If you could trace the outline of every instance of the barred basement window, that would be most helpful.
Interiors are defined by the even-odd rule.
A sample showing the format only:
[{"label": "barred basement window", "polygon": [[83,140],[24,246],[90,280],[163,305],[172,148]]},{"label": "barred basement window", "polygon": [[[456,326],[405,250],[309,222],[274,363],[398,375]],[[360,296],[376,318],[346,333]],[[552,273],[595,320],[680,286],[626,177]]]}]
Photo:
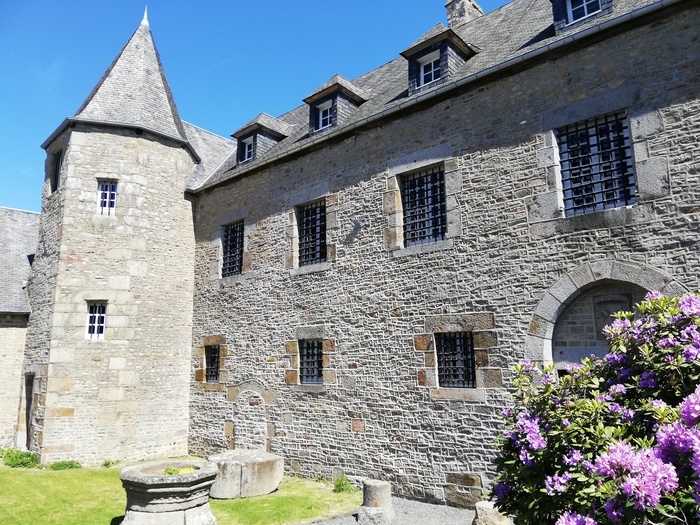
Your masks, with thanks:
[{"label": "barred basement window", "polygon": [[91,340],[102,340],[104,336],[106,316],[106,302],[87,302],[88,309],[86,327],[86,339]]},{"label": "barred basement window", "polygon": [[117,188],[117,182],[111,181],[100,181],[98,187],[98,193],[100,214],[105,215],[113,215],[116,204]]},{"label": "barred basement window", "polygon": [[436,167],[423,171],[405,175],[401,177],[401,192],[403,213],[404,247],[444,240],[447,232],[447,219],[444,174],[442,167]]},{"label": "barred basement window", "polygon": [[436,345],[438,377],[439,387],[476,388],[475,357],[473,343],[473,337],[471,332],[451,332],[449,333],[434,333]]},{"label": "barred basement window", "polygon": [[557,130],[557,138],[559,147],[565,216],[574,216],[633,204],[636,199],[636,179],[633,167],[629,129],[626,112],[619,112],[572,124]]},{"label": "barred basement window", "polygon": [[323,384],[323,372],[322,365],[323,361],[322,348],[322,340],[299,340],[300,369],[300,383],[305,384]]},{"label": "barred basement window", "polygon": [[224,228],[222,246],[223,252],[222,277],[240,274],[242,273],[244,238],[244,221],[240,220],[233,223],[225,225]]},{"label": "barred basement window", "polygon": [[206,383],[215,383],[219,382],[220,358],[220,346],[205,346],[205,356],[206,378]]},{"label": "barred basement window", "polygon": [[326,242],[326,215],[325,200],[321,200],[298,207],[297,211],[299,259],[299,266],[303,266],[325,262],[327,257]]}]

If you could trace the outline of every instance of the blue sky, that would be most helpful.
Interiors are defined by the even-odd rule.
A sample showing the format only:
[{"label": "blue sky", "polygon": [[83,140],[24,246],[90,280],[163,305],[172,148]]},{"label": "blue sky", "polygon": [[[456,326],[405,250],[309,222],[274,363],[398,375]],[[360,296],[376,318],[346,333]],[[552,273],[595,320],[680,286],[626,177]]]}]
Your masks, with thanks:
[{"label": "blue sky", "polygon": [[[439,21],[446,24],[445,0],[356,0],[349,2],[321,0],[268,0],[264,2],[245,2],[241,0],[148,0],[148,19],[181,119],[226,137],[262,111],[277,116],[301,104],[303,99],[336,73],[351,79],[388,62]],[[0,0],[0,191],[0,206],[39,211],[45,154],[40,145],[66,117],[73,115],[140,23],[147,0]],[[479,1],[486,13],[504,4],[504,0]]]}]

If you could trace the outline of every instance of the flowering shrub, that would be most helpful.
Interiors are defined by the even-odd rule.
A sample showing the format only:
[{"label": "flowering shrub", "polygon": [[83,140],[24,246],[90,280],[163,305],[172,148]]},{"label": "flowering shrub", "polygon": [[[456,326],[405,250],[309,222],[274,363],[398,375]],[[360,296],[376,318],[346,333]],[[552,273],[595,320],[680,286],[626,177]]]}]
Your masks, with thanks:
[{"label": "flowering shrub", "polygon": [[590,357],[558,379],[551,366],[541,370],[528,361],[515,367],[516,404],[514,409],[504,411],[506,429],[499,443],[498,475],[491,495],[499,511],[512,515],[517,525],[590,525],[675,523],[694,524],[700,521],[700,296],[667,297],[651,291],[633,312],[620,312],[604,332],[610,343],[610,352],[603,358]]}]

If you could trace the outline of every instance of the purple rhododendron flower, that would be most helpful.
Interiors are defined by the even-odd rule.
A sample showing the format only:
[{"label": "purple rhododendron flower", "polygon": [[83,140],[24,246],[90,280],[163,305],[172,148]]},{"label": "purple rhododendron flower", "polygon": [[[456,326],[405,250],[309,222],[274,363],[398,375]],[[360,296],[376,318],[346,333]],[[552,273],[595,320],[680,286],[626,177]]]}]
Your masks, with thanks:
[{"label": "purple rhododendron flower", "polygon": [[700,350],[693,345],[689,345],[684,348],[683,352],[683,356],[686,362],[690,362],[696,360],[700,354]]},{"label": "purple rhododendron flower", "polygon": [[494,492],[496,495],[497,499],[502,500],[512,491],[512,486],[506,483],[498,483],[494,485]]},{"label": "purple rhododendron flower", "polygon": [[[700,449],[700,431],[695,428],[689,428],[685,426],[680,422],[676,422],[659,427],[656,433],[657,444],[654,448],[655,456],[665,462],[675,464],[678,469],[678,463],[686,463],[687,460],[683,458],[683,455],[694,451],[694,446],[697,444]],[[700,460],[697,465],[700,467]]]},{"label": "purple rhododendron flower", "polygon": [[651,371],[643,372],[639,380],[639,386],[643,388],[652,388],[657,385],[656,376],[655,372]]},{"label": "purple rhododendron flower", "polygon": [[620,384],[615,384],[610,387],[610,391],[614,393],[615,394],[624,394],[627,392],[627,388],[624,385]]},{"label": "purple rhododendron flower", "polygon": [[552,495],[554,493],[561,493],[565,491],[567,484],[573,475],[569,472],[565,472],[563,475],[559,476],[560,475],[547,476],[545,480],[545,487],[548,495]]},{"label": "purple rhododendron flower", "polygon": [[691,394],[680,404],[680,413],[682,421],[688,426],[691,427],[696,425],[700,419],[700,386],[698,386],[693,394]]},{"label": "purple rhododendron flower", "polygon": [[683,314],[687,316],[700,315],[700,298],[692,295],[687,295],[680,298],[679,305]]},{"label": "purple rhododendron flower", "polygon": [[567,465],[572,466],[577,464],[581,461],[583,457],[581,452],[576,449],[572,449],[567,455],[563,457],[563,463]]},{"label": "purple rhododendron flower", "polygon": [[651,290],[645,295],[645,299],[647,300],[658,299],[664,297],[662,293],[657,290]]},{"label": "purple rhododendron flower", "polygon": [[674,336],[670,335],[664,338],[663,338],[658,341],[658,346],[661,348],[672,348],[679,345],[680,341]]},{"label": "purple rhododendron flower", "polygon": [[599,525],[593,518],[586,516],[566,511],[560,516],[555,525]]}]

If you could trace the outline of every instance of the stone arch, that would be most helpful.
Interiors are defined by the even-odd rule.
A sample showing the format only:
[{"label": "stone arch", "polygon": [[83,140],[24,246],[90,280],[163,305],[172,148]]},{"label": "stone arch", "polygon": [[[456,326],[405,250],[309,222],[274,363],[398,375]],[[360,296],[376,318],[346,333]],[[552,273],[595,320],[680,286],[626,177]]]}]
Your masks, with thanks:
[{"label": "stone arch", "polygon": [[269,405],[276,405],[276,391],[267,388],[256,380],[250,380],[228,388],[228,399],[233,403],[229,437],[231,448],[258,449],[269,450],[270,446],[269,439]]},{"label": "stone arch", "polygon": [[671,277],[654,268],[637,266],[632,264],[611,259],[606,259],[583,264],[563,276],[546,291],[535,308],[531,320],[525,342],[525,358],[549,364],[553,362],[552,341],[556,324],[566,310],[585,293],[596,287],[612,283],[636,286],[646,291],[658,290],[667,295],[680,295],[687,292],[686,287],[676,281]]}]

